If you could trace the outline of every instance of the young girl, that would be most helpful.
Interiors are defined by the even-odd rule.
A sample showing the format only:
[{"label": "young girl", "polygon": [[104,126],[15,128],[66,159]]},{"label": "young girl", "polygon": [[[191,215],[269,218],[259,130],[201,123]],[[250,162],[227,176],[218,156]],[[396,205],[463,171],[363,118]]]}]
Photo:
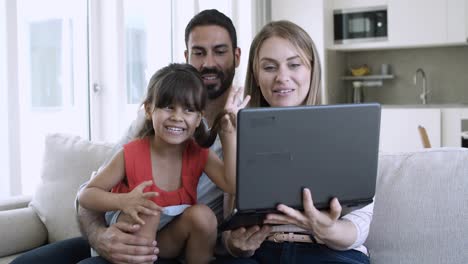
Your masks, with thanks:
[{"label": "young girl", "polygon": [[180,215],[158,232],[159,257],[168,258],[176,258],[185,247],[185,256],[188,263],[208,263],[213,253],[216,237],[216,216],[206,205],[196,204],[196,191],[199,178],[203,172],[223,191],[231,194],[235,193],[235,135],[232,117],[217,118],[217,122],[221,122],[220,131],[220,138],[223,146],[224,164],[215,153],[198,145],[207,147],[211,145],[214,137],[206,134],[206,129],[201,121],[207,98],[206,90],[197,70],[189,64],[171,64],[155,73],[149,82],[147,96],[143,103],[147,119],[136,140],[124,145],[123,149],[116,154],[111,161],[88,185],[80,194],[79,199],[80,205],[86,208],[99,211],[122,211],[118,220],[142,225],[138,235],[154,240],[158,229],[161,211],[175,205],[191,205]]}]

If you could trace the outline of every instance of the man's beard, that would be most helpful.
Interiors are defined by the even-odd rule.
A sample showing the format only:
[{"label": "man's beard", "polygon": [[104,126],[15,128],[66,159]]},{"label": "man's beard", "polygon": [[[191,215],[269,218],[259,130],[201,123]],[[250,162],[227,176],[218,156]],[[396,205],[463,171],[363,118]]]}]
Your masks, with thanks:
[{"label": "man's beard", "polygon": [[211,100],[215,99],[219,97],[225,93],[229,88],[232,84],[235,72],[235,67],[234,65],[230,68],[226,70],[228,71],[225,72],[217,70],[219,69],[213,68],[203,68],[200,73],[203,75],[204,74],[216,74],[218,79],[222,82],[219,84],[211,84],[205,85],[206,90],[207,88],[208,99]]}]

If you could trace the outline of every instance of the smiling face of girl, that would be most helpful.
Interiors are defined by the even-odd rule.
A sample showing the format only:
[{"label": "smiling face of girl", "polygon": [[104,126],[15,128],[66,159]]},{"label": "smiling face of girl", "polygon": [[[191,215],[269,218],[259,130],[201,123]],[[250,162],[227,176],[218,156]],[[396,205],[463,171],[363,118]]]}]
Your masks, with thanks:
[{"label": "smiling face of girl", "polygon": [[206,105],[207,97],[207,93],[198,71],[192,66],[188,64],[181,64],[173,63],[157,71],[149,81],[147,95],[143,103],[146,114],[146,121],[138,135],[139,138],[155,135],[157,140],[162,139],[165,143],[175,144],[179,144],[191,138],[199,125]]},{"label": "smiling face of girl", "polygon": [[201,120],[202,114],[192,107],[179,104],[173,104],[163,107],[154,109],[151,116],[152,120],[153,128],[155,132],[155,136],[170,144],[181,144],[192,137]]},{"label": "smiling face of girl", "polygon": [[297,49],[293,46],[291,42],[283,38],[274,36],[265,40],[260,47],[258,56],[257,73],[256,75],[261,92],[264,98],[270,106],[297,106],[305,104],[306,99],[310,89],[311,77],[311,67],[305,63]]}]

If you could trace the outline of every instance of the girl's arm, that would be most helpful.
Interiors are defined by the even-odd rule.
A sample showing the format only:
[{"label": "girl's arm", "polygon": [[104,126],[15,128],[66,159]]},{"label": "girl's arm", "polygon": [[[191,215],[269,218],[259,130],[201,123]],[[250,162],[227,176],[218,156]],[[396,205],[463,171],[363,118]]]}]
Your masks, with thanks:
[{"label": "girl's arm", "polygon": [[[222,131],[219,133],[221,141],[223,153],[224,163],[214,152],[210,150],[209,153],[207,162],[205,166],[205,171],[208,177],[219,187],[225,192],[230,194],[234,194],[236,189],[236,142],[236,134],[235,130],[230,122],[230,115],[226,115],[223,121],[228,125],[224,125]],[[230,129],[227,129],[227,126],[230,126]]]},{"label": "girl's arm", "polygon": [[210,150],[208,155],[208,159],[205,168],[205,172],[210,179],[220,188],[225,192],[230,194],[234,194],[236,189],[236,170],[235,166],[236,144],[236,135],[235,133],[231,135],[220,135],[223,148],[224,163],[214,152]]},{"label": "girl's arm", "polygon": [[227,112],[221,120],[221,122],[219,134],[221,141],[223,151],[224,167],[222,161],[218,158],[216,154],[210,151],[207,163],[205,167],[205,172],[212,181],[225,192],[230,194],[234,194],[236,190],[236,142],[237,138],[236,127],[236,120],[238,111],[246,106],[250,100],[250,96],[248,95],[242,100],[244,91],[243,88],[239,88],[231,87],[224,109]]},{"label": "girl's arm", "polygon": [[125,176],[124,154],[123,149],[116,153],[110,162],[104,169],[99,172],[79,194],[79,199],[80,205],[88,209],[102,212],[116,210],[120,210],[120,200],[122,196],[109,192],[113,187],[123,180]]},{"label": "girl's arm", "polygon": [[79,199],[80,205],[88,209],[98,211],[107,211],[120,210],[134,218],[139,223],[144,224],[144,221],[138,216],[138,212],[149,215],[157,215],[161,208],[147,198],[157,196],[157,193],[153,192],[149,192],[143,193],[143,189],[148,186],[152,185],[152,181],[143,182],[130,192],[128,193],[111,193],[110,190],[125,178],[125,165],[123,149],[115,155],[107,166],[94,177],[86,187],[79,194]]}]

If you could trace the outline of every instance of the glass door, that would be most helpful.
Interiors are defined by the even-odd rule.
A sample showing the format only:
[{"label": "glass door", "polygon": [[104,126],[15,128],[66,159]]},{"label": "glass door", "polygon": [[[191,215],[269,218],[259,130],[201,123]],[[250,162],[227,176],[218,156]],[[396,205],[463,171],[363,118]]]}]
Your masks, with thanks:
[{"label": "glass door", "polygon": [[172,61],[172,40],[171,11],[172,1],[134,0],[117,0],[113,1],[90,1],[90,68],[93,91],[91,95],[91,139],[100,141],[115,142],[119,140],[134,119],[145,94],[148,82],[155,71]]},{"label": "glass door", "polygon": [[88,81],[87,58],[87,1],[33,0],[17,0],[17,30],[18,90],[19,130],[19,159],[21,166],[21,185],[23,194],[32,194],[38,183],[42,162],[42,156],[44,149],[44,140],[47,133],[67,133],[89,138],[88,111]]},{"label": "glass door", "polygon": [[235,84],[242,85],[247,61],[246,56],[253,33],[253,25],[254,1],[180,0],[156,1],[152,0],[39,0],[0,0],[0,121],[3,125],[0,131],[0,166],[4,169],[1,180],[5,184],[0,186],[0,198],[20,194],[32,194],[40,181],[45,136],[49,133],[66,133],[97,141],[115,142],[119,140],[135,117],[146,90],[148,81],[155,71],[171,62],[184,62],[184,30],[187,23],[195,14],[204,9],[216,8],[232,18],[237,29],[238,43],[244,52],[241,65],[236,72]]}]

